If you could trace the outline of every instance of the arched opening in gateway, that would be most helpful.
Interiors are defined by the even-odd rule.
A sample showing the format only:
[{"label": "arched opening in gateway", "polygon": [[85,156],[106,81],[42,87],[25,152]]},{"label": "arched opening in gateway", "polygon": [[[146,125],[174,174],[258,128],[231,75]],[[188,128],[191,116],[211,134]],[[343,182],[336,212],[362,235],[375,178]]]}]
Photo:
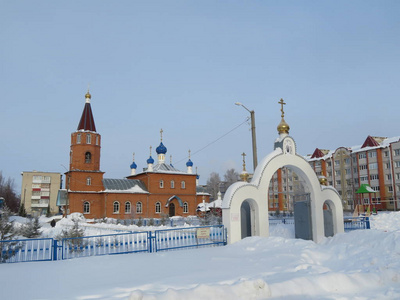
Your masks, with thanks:
[{"label": "arched opening in gateway", "polygon": [[330,237],[334,235],[334,222],[332,206],[328,201],[325,201],[323,206],[323,210],[324,226],[325,237]]},{"label": "arched opening in gateway", "polygon": [[246,199],[241,205],[240,213],[241,217],[241,237],[242,239],[246,237],[252,236],[252,222],[254,222],[254,220],[252,220],[251,212],[251,208],[249,203]]}]

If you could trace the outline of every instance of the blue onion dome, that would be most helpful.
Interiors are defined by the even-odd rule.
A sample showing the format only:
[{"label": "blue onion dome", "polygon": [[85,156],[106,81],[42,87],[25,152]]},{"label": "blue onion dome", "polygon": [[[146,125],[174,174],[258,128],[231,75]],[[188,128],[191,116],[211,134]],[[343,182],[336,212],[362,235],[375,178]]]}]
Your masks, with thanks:
[{"label": "blue onion dome", "polygon": [[186,164],[187,167],[192,167],[193,165],[193,161],[192,163],[191,159],[189,159]]},{"label": "blue onion dome", "polygon": [[131,169],[137,169],[137,165],[134,161],[130,166]]},{"label": "blue onion dome", "polygon": [[196,175],[196,179],[199,179],[200,177],[200,175]]},{"label": "blue onion dome", "polygon": [[148,160],[147,159],[147,164],[154,164],[154,159],[150,156]]},{"label": "blue onion dome", "polygon": [[159,154],[165,154],[167,152],[167,148],[164,146],[162,142],[160,144],[156,149],[156,153]]}]

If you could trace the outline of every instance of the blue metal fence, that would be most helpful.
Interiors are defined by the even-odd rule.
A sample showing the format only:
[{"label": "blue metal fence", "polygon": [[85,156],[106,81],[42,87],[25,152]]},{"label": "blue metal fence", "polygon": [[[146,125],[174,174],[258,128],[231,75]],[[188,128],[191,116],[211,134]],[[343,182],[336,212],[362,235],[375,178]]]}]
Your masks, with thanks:
[{"label": "blue metal fence", "polygon": [[349,231],[363,229],[370,229],[370,222],[369,217],[350,217],[348,218],[344,218],[344,227],[345,231]]},{"label": "blue metal fence", "polygon": [[140,252],[149,252],[148,237],[150,233],[146,231],[144,232],[136,232],[119,234],[115,234],[96,236],[92,236],[77,238],[67,238],[62,240],[61,248],[62,250],[61,259],[67,259],[81,257],[104,255],[129,253]]},{"label": "blue metal fence", "polygon": [[83,237],[77,238],[67,238],[60,240],[50,238],[36,239],[30,239],[6,241],[0,241],[0,263],[42,261],[61,260],[82,257],[143,252],[153,252],[192,247],[221,246],[226,244],[226,235],[223,224],[216,226],[206,226],[168,229],[164,230],[136,232]]},{"label": "blue metal fence", "polygon": [[160,230],[156,230],[154,233],[154,252],[176,249],[181,248],[197,247],[218,246],[226,244],[226,234],[223,225],[217,225],[213,226],[204,226],[183,228],[179,228]]},{"label": "blue metal fence", "polygon": [[53,248],[54,240],[51,238],[44,238],[40,239],[26,239],[20,240],[0,241],[0,263],[22,262],[39,261],[46,261],[53,260]]}]

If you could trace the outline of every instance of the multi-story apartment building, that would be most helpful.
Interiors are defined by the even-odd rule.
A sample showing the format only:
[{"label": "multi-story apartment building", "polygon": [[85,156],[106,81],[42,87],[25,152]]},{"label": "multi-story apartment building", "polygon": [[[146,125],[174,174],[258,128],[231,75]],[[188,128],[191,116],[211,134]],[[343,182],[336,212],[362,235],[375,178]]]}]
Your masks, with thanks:
[{"label": "multi-story apartment building", "polygon": [[[305,157],[318,176],[327,178],[327,184],[336,188],[342,198],[344,210],[354,210],[357,205],[369,206],[377,210],[398,210],[400,206],[400,137],[389,138],[368,136],[362,145],[347,147],[340,147],[333,151],[316,148],[313,153]],[[293,201],[307,193],[301,179],[289,169],[285,168],[277,171],[271,180],[269,191],[269,209],[274,211],[278,209],[282,211],[293,211]],[[362,184],[367,184],[376,192],[362,194],[356,193]]]},{"label": "multi-story apartment building", "polygon": [[61,187],[61,182],[62,174],[53,172],[40,172],[36,171],[28,172],[25,171],[21,173],[22,179],[21,200],[25,207],[27,214],[32,215],[37,215],[46,214],[50,207],[50,213],[58,213],[59,210],[56,204],[58,192]]}]

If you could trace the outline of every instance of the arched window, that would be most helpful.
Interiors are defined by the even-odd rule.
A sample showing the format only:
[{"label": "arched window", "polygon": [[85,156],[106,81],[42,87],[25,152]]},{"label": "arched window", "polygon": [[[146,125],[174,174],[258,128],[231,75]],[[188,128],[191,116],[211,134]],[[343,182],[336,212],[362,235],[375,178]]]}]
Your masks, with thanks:
[{"label": "arched window", "polygon": [[184,189],[186,188],[185,183],[185,181],[182,181],[181,184],[181,188]]},{"label": "arched window", "polygon": [[142,212],[142,203],[141,202],[137,202],[136,205],[136,213],[141,214]]},{"label": "arched window", "polygon": [[175,185],[174,180],[170,180],[172,181],[170,182],[171,188],[175,188]]},{"label": "arched window", "polygon": [[79,134],[81,133],[77,134],[77,144],[80,144],[81,142],[81,134]]},{"label": "arched window", "polygon": [[125,213],[131,213],[131,204],[128,200],[126,203],[125,201]]},{"label": "arched window", "polygon": [[90,203],[86,201],[83,203],[83,213],[85,214],[89,214],[90,212]]},{"label": "arched window", "polygon": [[164,188],[164,181],[162,180],[160,180],[159,184],[160,188]]},{"label": "arched window", "polygon": [[91,163],[92,156],[90,152],[86,152],[85,155],[85,163]]},{"label": "arched window", "polygon": [[113,213],[119,213],[120,205],[118,201],[115,201],[113,204]]},{"label": "arched window", "polygon": [[161,203],[159,202],[158,201],[155,205],[155,212],[157,213],[161,213]]},{"label": "arched window", "polygon": [[96,145],[99,145],[99,136],[97,134],[96,139]]},{"label": "arched window", "polygon": [[91,177],[87,177],[86,181],[86,185],[90,186],[91,184]]},{"label": "arched window", "polygon": [[87,134],[86,137],[86,142],[87,144],[91,144],[91,134]]},{"label": "arched window", "polygon": [[189,203],[185,202],[183,204],[183,213],[188,213],[188,204]]}]

